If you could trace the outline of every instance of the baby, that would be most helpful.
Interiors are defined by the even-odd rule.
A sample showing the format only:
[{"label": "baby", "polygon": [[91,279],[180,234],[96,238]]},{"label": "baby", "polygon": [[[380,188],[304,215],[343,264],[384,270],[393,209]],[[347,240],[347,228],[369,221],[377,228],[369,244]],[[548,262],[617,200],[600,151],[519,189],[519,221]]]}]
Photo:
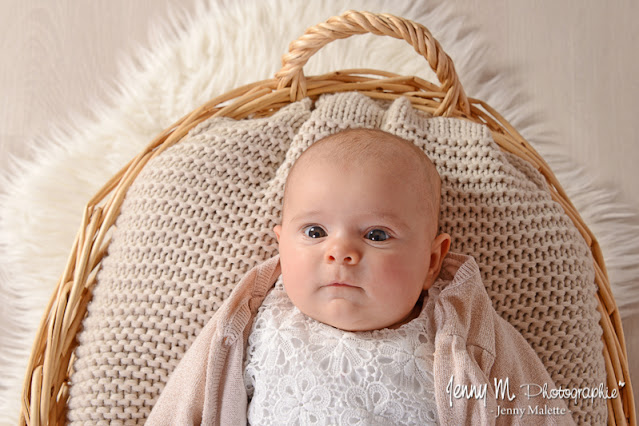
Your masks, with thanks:
[{"label": "baby", "polygon": [[355,129],[334,134],[313,144],[299,157],[287,177],[281,223],[274,228],[281,254],[250,271],[202,331],[172,375],[148,419],[149,424],[360,424],[428,424],[509,423],[519,418],[499,414],[503,411],[541,402],[557,410],[554,415],[532,416],[530,424],[571,424],[571,417],[562,400],[514,399],[521,385],[529,383],[554,385],[540,360],[520,334],[494,311],[481,281],[479,270],[472,257],[449,253],[450,235],[438,232],[441,180],[433,164],[415,144],[379,130]]},{"label": "baby", "polygon": [[[338,133],[315,143],[301,155],[288,175],[284,197],[282,223],[274,228],[279,244],[283,289],[278,285],[267,297],[259,311],[249,339],[245,377],[251,401],[248,418],[251,423],[270,424],[280,423],[361,424],[425,424],[437,421],[431,368],[424,368],[428,361],[413,363],[410,372],[397,368],[406,357],[429,346],[431,359],[434,345],[424,345],[428,339],[420,296],[434,284],[450,244],[450,235],[438,233],[440,178],[434,166],[423,151],[410,142],[381,131],[357,129]],[[370,393],[383,392],[383,400],[358,401],[357,391],[374,399]],[[281,391],[291,382],[298,389],[290,396]],[[395,330],[419,317],[420,321],[399,333]],[[302,392],[304,379],[315,385]],[[373,331],[378,333],[346,333],[342,331]],[[315,401],[300,409],[305,399]]]}]

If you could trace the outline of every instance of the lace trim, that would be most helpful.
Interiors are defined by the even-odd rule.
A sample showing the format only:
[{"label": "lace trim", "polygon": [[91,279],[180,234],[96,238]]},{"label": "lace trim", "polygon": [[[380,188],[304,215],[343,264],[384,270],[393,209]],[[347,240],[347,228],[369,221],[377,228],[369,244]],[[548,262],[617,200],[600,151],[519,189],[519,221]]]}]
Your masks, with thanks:
[{"label": "lace trim", "polygon": [[428,336],[424,311],[414,320],[394,330],[387,329],[364,332],[346,332],[321,323],[304,315],[292,304],[279,280],[258,311],[247,345],[245,376],[245,383],[250,400],[247,418],[251,424],[350,424],[358,425],[417,424],[438,424],[433,379],[433,361],[434,345]]}]

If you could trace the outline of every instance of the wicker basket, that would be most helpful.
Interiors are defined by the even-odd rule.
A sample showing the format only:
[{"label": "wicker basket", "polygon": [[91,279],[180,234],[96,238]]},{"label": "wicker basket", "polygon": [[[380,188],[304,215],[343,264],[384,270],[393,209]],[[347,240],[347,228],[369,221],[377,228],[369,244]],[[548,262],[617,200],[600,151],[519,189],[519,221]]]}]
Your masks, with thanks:
[{"label": "wicker basket", "polygon": [[[23,390],[20,424],[64,424],[69,390],[69,380],[76,344],[76,335],[85,316],[100,265],[109,244],[109,231],[119,213],[122,202],[129,187],[149,160],[182,139],[194,126],[211,117],[222,116],[238,119],[271,115],[283,106],[306,97],[316,98],[322,94],[346,91],[358,91],[372,98],[392,100],[400,96],[407,97],[415,108],[439,116],[457,117],[485,124],[490,128],[495,141],[501,148],[526,160],[542,173],[549,185],[553,199],[560,204],[578,229],[591,250],[596,273],[598,307],[601,315],[608,389],[618,389],[620,397],[608,400],[609,424],[637,424],[625,345],[619,312],[612,295],[600,247],[544,160],[503,117],[482,101],[466,97],[451,60],[424,26],[392,15],[349,11],[308,29],[304,35],[290,45],[289,52],[283,56],[283,66],[273,79],[261,81],[235,89],[214,99],[190,113],[160,134],[89,201],[85,209],[82,223],[67,264],[40,325],[32,351]],[[309,78],[303,74],[303,66],[314,53],[331,41],[369,32],[403,39],[425,58],[441,82],[440,86],[412,76],[408,77],[370,69],[344,70]]]}]

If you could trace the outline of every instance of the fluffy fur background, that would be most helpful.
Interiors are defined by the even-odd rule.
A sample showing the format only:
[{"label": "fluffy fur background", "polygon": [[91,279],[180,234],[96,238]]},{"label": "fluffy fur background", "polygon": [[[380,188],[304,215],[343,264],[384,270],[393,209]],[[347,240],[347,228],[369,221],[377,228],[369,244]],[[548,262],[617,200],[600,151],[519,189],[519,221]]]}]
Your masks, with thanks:
[{"label": "fluffy fur background", "polygon": [[[290,42],[302,34],[305,29],[345,10],[343,0],[308,2],[299,0],[237,1],[202,0],[192,15],[175,10],[168,22],[160,23],[151,30],[151,46],[141,47],[122,67],[109,100],[95,100],[94,119],[80,118],[61,126],[39,139],[33,161],[15,161],[0,183],[5,192],[0,200],[0,296],[4,305],[0,313],[0,416],[0,423],[16,424],[21,387],[32,342],[43,311],[62,270],[79,225],[84,205],[103,184],[159,132],[202,103],[237,86],[271,77],[279,70],[281,57]],[[427,26],[452,58],[468,95],[485,100],[503,114],[536,148],[549,163],[603,248],[616,299],[624,316],[638,309],[639,291],[635,290],[639,269],[639,231],[635,212],[615,202],[614,190],[603,188],[562,154],[562,147],[548,127],[534,121],[529,100],[521,95],[515,77],[493,66],[494,58],[469,17],[454,9],[454,2],[377,0],[351,0],[347,8],[390,13],[412,19]],[[335,42],[320,50],[307,64],[305,71],[309,75],[340,69],[360,67],[381,69],[407,75],[417,75],[436,81],[425,60],[404,42],[384,37],[366,35]]]}]

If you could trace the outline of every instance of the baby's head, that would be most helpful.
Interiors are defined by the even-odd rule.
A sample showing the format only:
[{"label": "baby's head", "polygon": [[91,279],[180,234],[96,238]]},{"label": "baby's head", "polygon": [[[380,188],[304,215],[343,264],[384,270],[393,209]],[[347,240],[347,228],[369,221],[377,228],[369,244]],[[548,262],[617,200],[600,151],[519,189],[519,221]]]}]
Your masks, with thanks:
[{"label": "baby's head", "polygon": [[419,315],[418,301],[422,291],[433,285],[450,244],[450,237],[446,234],[437,234],[441,183],[438,173],[424,152],[408,141],[379,130],[354,129],[338,133],[316,142],[303,153],[291,169],[286,183],[281,224],[274,229],[279,245],[283,284],[290,299],[300,311],[319,321],[344,330],[357,331],[399,327]]}]

